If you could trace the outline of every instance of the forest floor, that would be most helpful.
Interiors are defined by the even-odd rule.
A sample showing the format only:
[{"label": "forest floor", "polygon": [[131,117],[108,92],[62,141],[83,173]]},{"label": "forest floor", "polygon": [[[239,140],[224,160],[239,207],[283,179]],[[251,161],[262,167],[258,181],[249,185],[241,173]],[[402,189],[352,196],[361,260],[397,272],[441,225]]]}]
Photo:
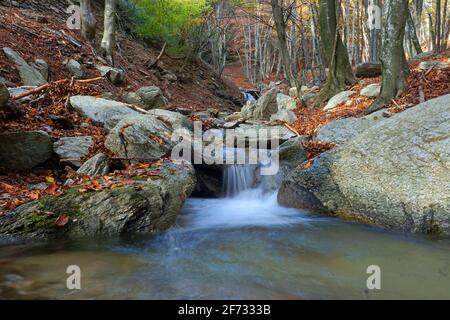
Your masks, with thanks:
[{"label": "forest floor", "polygon": [[[212,108],[230,113],[241,109],[241,95],[239,88],[249,89],[254,86],[245,78],[241,64],[228,65],[221,80],[213,71],[201,63],[179,58],[164,54],[156,69],[148,69],[147,64],[155,59],[162,49],[158,46],[149,47],[120,33],[118,37],[119,49],[116,55],[116,64],[126,72],[127,83],[122,86],[115,86],[104,80],[88,84],[72,83],[70,74],[63,65],[63,60],[72,58],[81,61],[86,66],[90,66],[87,70],[87,78],[99,77],[99,73],[94,66],[96,59],[92,45],[83,41],[76,32],[69,30],[61,19],[45,10],[37,13],[33,7],[29,9],[5,8],[0,5],[0,36],[2,47],[10,47],[19,52],[29,63],[38,58],[44,59],[49,65],[49,79],[50,85],[44,97],[21,105],[24,115],[19,118],[12,118],[7,114],[0,112],[0,133],[23,130],[42,130],[51,127],[49,135],[55,139],[67,136],[93,136],[95,143],[86,159],[101,151],[108,154],[103,144],[107,133],[66,106],[68,97],[75,95],[90,95],[99,96],[106,92],[113,98],[120,101],[127,92],[133,91],[143,86],[154,85],[160,87],[169,101],[167,109],[188,108],[198,112]],[[58,159],[53,160],[27,174],[11,174],[0,176],[0,214],[29,201],[37,199],[48,194],[57,194],[62,191],[64,182],[74,171],[60,163]],[[326,112],[321,108],[312,109],[299,106],[295,111],[299,120],[292,126],[301,135],[313,136],[317,129],[330,122],[340,118],[361,116],[373,100],[359,96],[358,92],[367,84],[382,82],[380,78],[360,79],[351,90],[357,92],[348,103],[339,106],[330,112]],[[388,106],[388,112],[394,113],[399,112],[419,103],[422,95],[427,100],[450,93],[450,69],[421,71],[417,70],[418,61],[411,64],[411,73],[408,80],[410,88]],[[20,86],[19,73],[2,52],[0,52],[0,75],[15,85]],[[78,128],[74,130],[68,130],[60,127],[50,119],[50,115],[64,116],[72,121]],[[312,157],[332,147],[313,140],[307,147]],[[178,79],[175,83],[160,79],[160,69],[174,73]],[[429,56],[423,60],[440,60],[447,62],[450,51],[434,56]],[[30,189],[31,184],[47,183],[48,187],[43,190]],[[117,170],[123,170],[124,166],[117,162]],[[80,47],[69,40],[73,38]],[[280,86],[287,93],[286,86]],[[87,126],[79,126],[84,122]],[[96,44],[101,40],[97,37]],[[41,18],[35,19],[38,14]]]}]

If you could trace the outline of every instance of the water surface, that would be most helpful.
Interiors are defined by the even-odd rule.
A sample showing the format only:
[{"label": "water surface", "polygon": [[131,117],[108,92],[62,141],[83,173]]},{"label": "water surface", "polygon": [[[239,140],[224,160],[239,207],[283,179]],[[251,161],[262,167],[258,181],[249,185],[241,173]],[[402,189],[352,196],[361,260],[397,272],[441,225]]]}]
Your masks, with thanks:
[{"label": "water surface", "polygon": [[[0,249],[0,298],[89,299],[107,298],[114,299],[361,299],[408,299],[425,298],[450,299],[450,240],[433,240],[418,236],[400,234],[317,215],[299,210],[282,208],[276,203],[276,194],[265,194],[259,189],[246,191],[231,199],[189,199],[175,227],[167,233],[141,238],[72,242],[55,241],[51,243],[17,244],[4,242]],[[70,291],[66,289],[67,265],[80,265],[82,272],[82,291]],[[382,272],[382,290],[369,291],[366,287],[366,270],[369,265],[379,265]]]}]

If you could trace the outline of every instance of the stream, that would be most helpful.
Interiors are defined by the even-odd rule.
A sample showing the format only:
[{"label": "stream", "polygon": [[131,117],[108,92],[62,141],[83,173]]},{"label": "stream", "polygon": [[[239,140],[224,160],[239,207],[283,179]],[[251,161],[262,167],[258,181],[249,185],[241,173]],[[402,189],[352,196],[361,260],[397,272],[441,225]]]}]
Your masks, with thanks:
[{"label": "stream", "polygon": [[[248,168],[240,169],[233,166],[228,173],[227,197],[220,199],[202,199],[192,198],[188,200],[175,226],[167,232],[155,235],[92,241],[64,241],[21,243],[5,239],[0,241],[0,299],[7,299],[286,299],[450,299],[450,240],[430,239],[423,236],[406,235],[315,214],[311,212],[279,207],[276,191],[268,192],[260,188],[251,188],[248,176]],[[66,287],[66,267],[77,264],[81,269],[81,290],[70,291]],[[381,290],[367,290],[366,281],[369,276],[366,271],[371,264],[381,267]]]}]

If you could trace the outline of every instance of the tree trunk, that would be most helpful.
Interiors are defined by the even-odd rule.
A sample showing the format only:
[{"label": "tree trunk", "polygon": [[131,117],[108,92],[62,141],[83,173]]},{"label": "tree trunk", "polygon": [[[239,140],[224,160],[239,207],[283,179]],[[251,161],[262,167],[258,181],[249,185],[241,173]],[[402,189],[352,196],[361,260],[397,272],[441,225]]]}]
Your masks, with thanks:
[{"label": "tree trunk", "polygon": [[382,90],[380,95],[368,109],[366,113],[371,113],[381,109],[395,98],[407,88],[407,77],[409,72],[409,68],[406,59],[404,49],[404,44],[405,28],[408,12],[408,2],[403,0],[386,0],[383,10],[383,15],[385,18],[382,35],[382,52],[381,56],[383,79]]},{"label": "tree trunk", "polygon": [[441,36],[442,41],[441,46],[441,50],[444,51],[447,49],[448,33],[448,28],[450,21],[449,22],[447,17],[448,11],[448,0],[445,0],[444,3],[442,19],[442,38]]},{"label": "tree trunk", "polygon": [[408,8],[407,21],[407,27],[409,36],[412,43],[416,52],[414,53],[419,54],[423,52],[418,38],[416,29],[412,16],[411,12]]},{"label": "tree trunk", "polygon": [[324,87],[315,100],[315,106],[318,106],[336,94],[344,90],[347,85],[354,84],[355,80],[349,60],[347,50],[337,29],[337,8],[335,0],[320,0],[320,33],[321,41],[324,52],[325,59],[329,69],[326,82]]},{"label": "tree trunk", "polygon": [[96,31],[96,21],[95,16],[92,11],[91,5],[91,1],[89,0],[80,0],[81,22],[81,33],[83,38],[88,40],[90,41],[94,39],[95,39]]},{"label": "tree trunk", "polygon": [[291,59],[288,48],[287,44],[286,35],[286,23],[285,23],[283,11],[279,2],[281,0],[271,0],[272,11],[276,27],[276,30],[281,53],[281,57],[285,76],[291,87],[297,87],[298,94],[300,94],[301,85],[293,70],[292,65]]},{"label": "tree trunk", "polygon": [[436,7],[435,12],[436,10],[435,17],[435,51],[436,53],[440,52],[441,48],[441,2],[440,0],[436,0]]},{"label": "tree trunk", "polygon": [[104,55],[110,65],[113,65],[113,55],[115,44],[116,20],[115,22],[116,12],[116,0],[105,0],[104,19],[104,30],[103,37],[101,43],[102,54]]}]

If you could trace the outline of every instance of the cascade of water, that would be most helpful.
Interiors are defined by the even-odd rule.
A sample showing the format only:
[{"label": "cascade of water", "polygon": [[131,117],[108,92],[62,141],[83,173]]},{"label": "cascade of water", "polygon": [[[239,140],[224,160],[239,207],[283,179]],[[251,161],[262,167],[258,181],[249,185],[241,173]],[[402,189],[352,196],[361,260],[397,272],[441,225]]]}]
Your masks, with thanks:
[{"label": "cascade of water", "polygon": [[234,197],[238,195],[242,192],[251,188],[254,187],[255,179],[255,167],[250,165],[229,165],[224,168],[223,187],[224,192],[227,197]]}]

